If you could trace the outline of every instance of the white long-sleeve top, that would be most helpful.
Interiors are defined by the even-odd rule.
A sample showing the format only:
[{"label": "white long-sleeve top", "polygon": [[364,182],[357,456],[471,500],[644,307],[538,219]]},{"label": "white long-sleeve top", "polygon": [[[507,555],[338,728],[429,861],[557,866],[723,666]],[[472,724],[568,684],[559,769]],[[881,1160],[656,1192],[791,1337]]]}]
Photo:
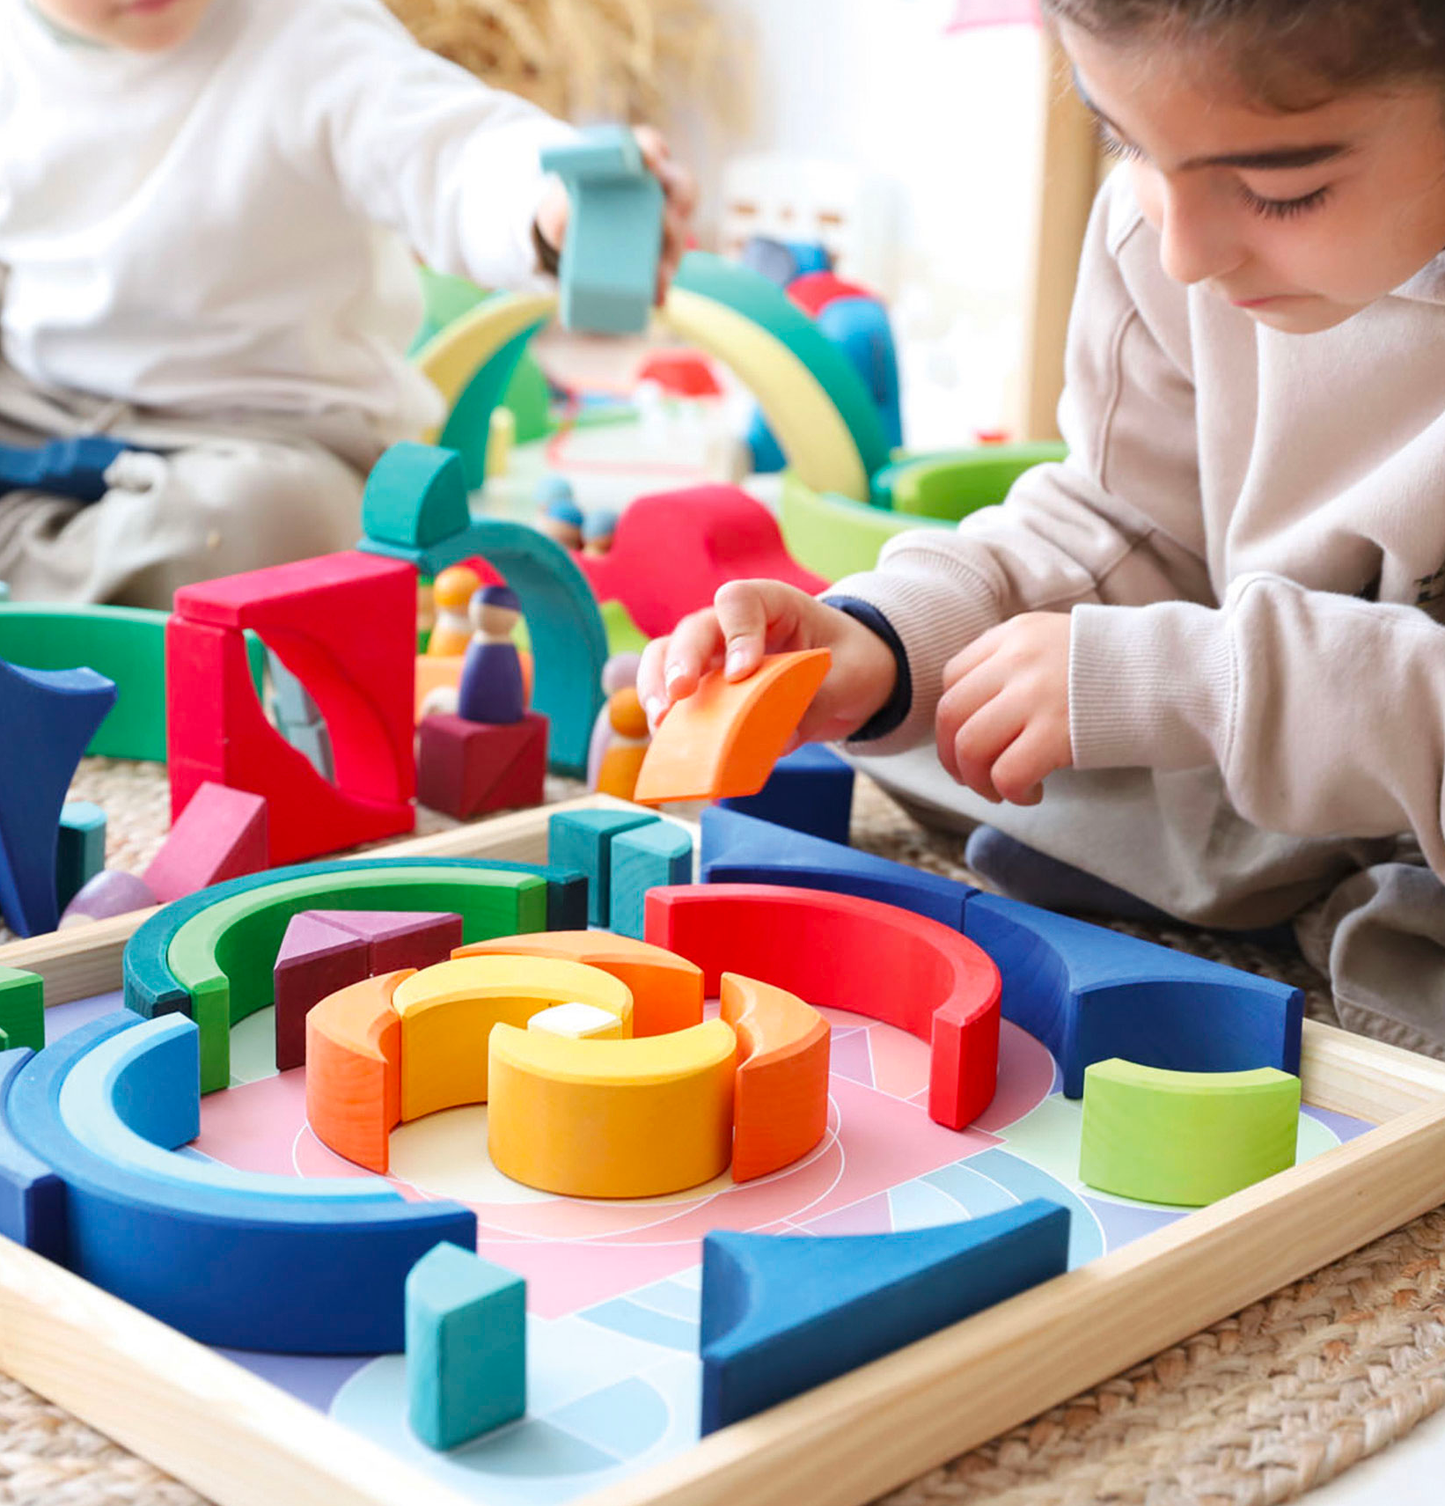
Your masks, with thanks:
[{"label": "white long-sleeve top", "polygon": [[7,270],[0,335],[5,360],[33,382],[202,415],[261,410],[308,414],[346,407],[370,414],[384,438],[411,435],[438,416],[439,398],[403,357],[421,315],[412,251],[433,267],[494,286],[526,286],[535,274],[530,229],[543,186],[539,150],[572,137],[570,128],[421,48],[378,0],[214,0],[197,32],[178,48],[154,56],[88,46],[61,38],[21,0],[0,0],[0,262]]},{"label": "white long-sleeve top", "polygon": [[[915,530],[890,541],[876,571],[839,581],[829,593],[869,601],[898,631],[912,673],[913,701],[903,725],[867,751],[893,751],[930,735],[948,657],[991,625],[1028,609],[1071,611],[1070,734],[1078,768],[1154,770],[1156,786],[1183,770],[1217,770],[1230,806],[1256,827],[1302,839],[1379,837],[1413,830],[1436,874],[1445,874],[1445,255],[1337,328],[1301,337],[1267,329],[1204,290],[1174,284],[1161,269],[1158,236],[1143,219],[1123,173],[1104,186],[1088,235],[1070,330],[1062,422],[1070,459],[1025,473],[1002,505],[969,516],[956,531]],[[999,823],[1044,847],[1043,817],[1066,829],[1074,816],[1047,797],[1039,813],[1001,811]],[[1185,834],[1207,868],[1213,808],[1197,800],[1201,830]],[[1078,832],[1087,830],[1089,791],[1065,778],[1060,790],[1078,791]],[[1088,867],[1089,855],[1065,840],[1063,857]],[[1247,885],[1247,874],[1215,875],[1218,887]],[[1139,831],[1139,851],[1161,838]]]}]

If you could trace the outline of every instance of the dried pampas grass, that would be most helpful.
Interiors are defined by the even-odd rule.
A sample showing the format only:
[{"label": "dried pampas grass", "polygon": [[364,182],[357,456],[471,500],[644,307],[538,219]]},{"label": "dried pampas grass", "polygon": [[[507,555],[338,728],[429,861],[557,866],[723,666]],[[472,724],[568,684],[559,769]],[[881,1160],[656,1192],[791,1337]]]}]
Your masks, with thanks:
[{"label": "dried pampas grass", "polygon": [[667,123],[672,103],[683,99],[721,125],[737,125],[743,108],[742,68],[731,38],[706,0],[386,0],[392,10],[422,44],[456,62],[493,85],[527,97],[553,113],[576,120],[599,118]]}]

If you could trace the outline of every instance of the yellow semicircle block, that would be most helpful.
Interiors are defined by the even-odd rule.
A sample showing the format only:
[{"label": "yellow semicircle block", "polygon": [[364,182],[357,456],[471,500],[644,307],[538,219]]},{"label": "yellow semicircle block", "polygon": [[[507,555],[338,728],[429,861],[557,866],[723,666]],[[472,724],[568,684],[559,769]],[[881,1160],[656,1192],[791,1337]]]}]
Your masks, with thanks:
[{"label": "yellow semicircle block", "polygon": [[816,377],[785,344],[754,321],[721,303],[673,284],[662,309],[663,320],[682,338],[707,350],[732,369],[750,389],[778,439],[792,469],[814,491],[837,493],[862,502],[869,497],[869,481],[856,443],[834,401]]},{"label": "yellow semicircle block", "polygon": [[540,932],[469,943],[452,951],[453,958],[507,954],[563,958],[604,970],[628,986],[633,996],[632,1037],[648,1037],[686,1029],[702,1021],[705,994],[703,972],[697,965],[661,947],[634,938],[603,931],[583,930]]},{"label": "yellow semicircle block", "polygon": [[392,996],[392,1006],[400,1017],[400,1114],[405,1122],[444,1108],[488,1101],[488,1039],[499,1022],[524,1028],[532,1015],[560,1003],[581,1002],[617,1015],[630,1036],[633,998],[626,985],[602,970],[569,960],[534,956],[500,955],[456,959],[429,967],[401,983]]},{"label": "yellow semicircle block", "polygon": [[705,1183],[725,1171],[731,1156],[736,1040],[732,1027],[718,1018],[670,1035],[619,1041],[573,1039],[499,1025],[490,1036],[489,1153],[497,1170],[525,1185],[569,1197],[638,1198],[674,1192]]},{"label": "yellow semicircle block", "polygon": [[[508,294],[489,298],[441,330],[415,354],[414,364],[439,389],[449,413],[474,375],[504,346],[531,326],[550,318],[556,310],[557,297],[549,294]],[[443,425],[436,425],[424,436],[426,443],[436,443]]]}]

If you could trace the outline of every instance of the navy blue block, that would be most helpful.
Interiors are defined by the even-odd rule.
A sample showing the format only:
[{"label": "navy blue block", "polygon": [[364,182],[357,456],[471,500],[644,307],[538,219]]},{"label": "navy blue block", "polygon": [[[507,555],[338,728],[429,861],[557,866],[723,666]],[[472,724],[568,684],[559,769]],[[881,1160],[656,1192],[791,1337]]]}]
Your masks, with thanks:
[{"label": "navy blue block", "polygon": [[704,1435],[786,1400],[1062,1273],[1067,1267],[1070,1215],[1066,1207],[1033,1199],[1016,1208],[957,1224],[891,1234],[823,1237],[714,1232],[704,1239],[700,1346],[704,1369],[701,1426]]},{"label": "navy blue block", "polygon": [[1228,1072],[1270,1067],[1298,1075],[1304,999],[1300,989],[998,896],[979,894],[970,900],[965,915],[964,933],[990,955],[1002,974],[1002,1015],[1044,1043],[1060,1064],[1066,1097],[1082,1097],[1085,1067],[1115,1057],[1146,1066],[1188,1072]]},{"label": "navy blue block", "polygon": [[704,883],[757,883],[810,888],[849,894],[906,909],[963,931],[966,904],[978,891],[972,887],[725,808],[721,805],[703,810],[701,817],[700,876]]},{"label": "navy blue block", "polygon": [[849,842],[855,770],[832,750],[819,744],[805,744],[778,761],[763,788],[756,795],[726,798],[718,802],[722,807],[845,846]]},{"label": "navy blue block", "polygon": [[26,937],[55,930],[59,922],[56,876],[59,825],[66,793],[85,748],[114,704],[117,690],[111,681],[88,669],[57,671],[26,670],[0,660],[0,912],[16,934]]},{"label": "navy blue block", "polygon": [[35,1054],[26,1047],[0,1053],[0,1234],[48,1258],[63,1263],[66,1249],[66,1208],[64,1183],[53,1173],[47,1163],[36,1157],[15,1137],[9,1121],[8,1100],[11,1086],[18,1073]]}]

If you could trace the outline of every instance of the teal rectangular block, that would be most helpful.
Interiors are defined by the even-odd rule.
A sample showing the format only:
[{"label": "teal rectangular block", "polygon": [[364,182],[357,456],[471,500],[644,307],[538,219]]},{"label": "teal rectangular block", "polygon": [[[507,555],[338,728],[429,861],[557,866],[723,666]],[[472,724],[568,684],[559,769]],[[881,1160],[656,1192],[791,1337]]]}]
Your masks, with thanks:
[{"label": "teal rectangular block", "polygon": [[633,133],[622,126],[594,130],[579,144],[547,150],[541,157],[544,170],[557,173],[566,184],[572,204],[560,265],[560,316],[564,327],[603,333],[638,333],[646,328],[655,293],[665,199],[660,183],[646,166]]},{"label": "teal rectangular block", "polygon": [[661,819],[653,824],[621,833],[613,839],[610,884],[610,910],[607,925],[612,932],[644,940],[645,896],[652,887],[692,883],[693,874],[693,845],[689,832]]},{"label": "teal rectangular block", "polygon": [[56,868],[57,904],[62,912],[82,887],[104,868],[107,828],[105,811],[90,801],[65,802],[62,808],[57,843]]},{"label": "teal rectangular block", "polygon": [[548,865],[583,872],[588,878],[588,919],[590,924],[604,927],[609,924],[612,845],[619,834],[659,823],[661,819],[653,813],[641,811],[592,810],[555,814],[550,819],[548,829]]},{"label": "teal rectangular block", "polygon": [[440,1243],[414,1265],[407,1278],[405,1290],[406,1376],[410,1425],[430,1448],[441,1450],[457,1447],[526,1413],[525,1279],[454,1244]]},{"label": "teal rectangular block", "polygon": [[0,1029],[6,1037],[6,1048],[27,1047],[38,1052],[45,1047],[43,981],[37,974],[0,966]]}]

